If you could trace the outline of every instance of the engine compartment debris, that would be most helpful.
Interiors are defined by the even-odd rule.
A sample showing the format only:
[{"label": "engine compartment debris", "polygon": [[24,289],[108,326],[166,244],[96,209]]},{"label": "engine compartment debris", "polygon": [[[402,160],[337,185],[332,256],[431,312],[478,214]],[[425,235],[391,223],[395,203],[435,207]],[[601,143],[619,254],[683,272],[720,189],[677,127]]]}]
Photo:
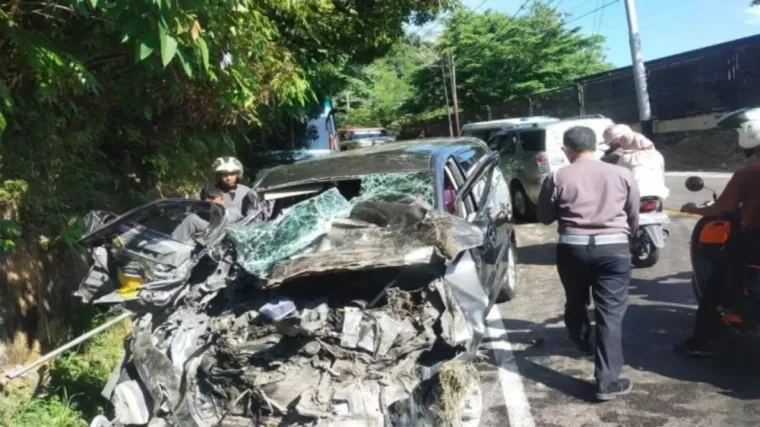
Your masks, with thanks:
[{"label": "engine compartment debris", "polygon": [[[474,265],[481,261],[469,251],[484,244],[483,230],[456,216],[432,210],[432,187],[423,174],[388,174],[362,177],[360,192],[347,199],[336,186],[306,197],[277,199],[272,220],[239,227],[211,217],[209,230],[192,244],[176,241],[138,223],[144,212],[139,209],[108,221],[95,221],[84,241],[92,248],[93,266],[77,293],[85,301],[119,303],[138,315],[126,344],[124,360],[102,392],[113,403],[115,419],[97,417],[92,426],[415,426],[478,426],[481,400],[478,375],[471,365],[485,330],[485,315],[492,303]],[[158,209],[200,210],[209,215],[224,215],[223,209],[196,201],[169,200]],[[138,285],[125,279],[126,265],[138,265],[142,275]],[[153,215],[157,206],[147,206],[148,216]]]}]

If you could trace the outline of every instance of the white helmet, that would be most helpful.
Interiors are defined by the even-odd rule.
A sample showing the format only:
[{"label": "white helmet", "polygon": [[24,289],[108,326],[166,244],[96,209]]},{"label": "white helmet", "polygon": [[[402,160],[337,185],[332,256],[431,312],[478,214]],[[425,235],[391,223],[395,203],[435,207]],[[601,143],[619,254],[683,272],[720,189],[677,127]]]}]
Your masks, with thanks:
[{"label": "white helmet", "polygon": [[760,120],[750,120],[750,121],[742,123],[739,128],[739,146],[746,150],[748,150],[760,146]]},{"label": "white helmet", "polygon": [[243,172],[243,166],[241,162],[237,159],[233,157],[229,156],[219,157],[213,162],[212,167],[215,173],[238,173],[242,178]]}]

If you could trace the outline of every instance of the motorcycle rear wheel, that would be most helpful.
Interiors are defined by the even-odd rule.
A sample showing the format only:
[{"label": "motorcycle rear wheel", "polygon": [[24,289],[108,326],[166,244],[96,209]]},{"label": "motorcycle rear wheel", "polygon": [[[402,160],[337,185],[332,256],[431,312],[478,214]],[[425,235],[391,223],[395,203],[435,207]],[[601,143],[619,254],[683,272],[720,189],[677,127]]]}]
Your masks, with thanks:
[{"label": "motorcycle rear wheel", "polygon": [[632,263],[635,268],[646,268],[654,266],[659,260],[660,256],[660,252],[659,248],[655,247],[653,243],[647,239],[647,240],[640,245],[632,255]]}]

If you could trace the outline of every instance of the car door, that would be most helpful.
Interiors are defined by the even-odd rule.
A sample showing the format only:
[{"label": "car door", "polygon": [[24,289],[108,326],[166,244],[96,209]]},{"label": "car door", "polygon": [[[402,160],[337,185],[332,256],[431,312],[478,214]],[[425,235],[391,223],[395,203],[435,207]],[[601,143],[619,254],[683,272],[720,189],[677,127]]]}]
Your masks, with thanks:
[{"label": "car door", "polygon": [[486,237],[484,246],[479,249],[472,257],[480,262],[480,275],[482,283],[491,300],[495,299],[499,279],[506,273],[506,265],[503,261],[506,255],[506,250],[513,241],[513,229],[511,200],[507,183],[499,168],[500,157],[498,153],[482,150],[469,149],[458,152],[453,156],[460,173],[465,179],[457,190],[456,203],[466,210],[464,217],[483,229]]}]

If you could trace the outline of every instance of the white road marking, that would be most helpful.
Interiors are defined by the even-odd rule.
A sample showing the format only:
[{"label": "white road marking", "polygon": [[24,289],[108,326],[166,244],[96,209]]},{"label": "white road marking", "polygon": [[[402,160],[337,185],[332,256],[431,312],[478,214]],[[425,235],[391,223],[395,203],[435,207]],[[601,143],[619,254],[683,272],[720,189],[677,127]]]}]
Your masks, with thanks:
[{"label": "white road marking", "polygon": [[703,178],[730,178],[733,173],[721,172],[701,172],[697,171],[689,172],[680,172],[674,171],[672,172],[665,172],[665,177],[680,177],[699,176]]},{"label": "white road marking", "polygon": [[[511,344],[508,339],[508,333],[505,329],[488,326],[486,332],[491,341],[490,345],[497,368],[499,381],[503,394],[509,420],[509,427],[535,427],[535,423],[531,413],[530,405],[524,389],[524,385],[516,363]],[[503,324],[500,311],[497,306],[494,306],[487,317],[488,325],[493,325],[498,322]]]}]

